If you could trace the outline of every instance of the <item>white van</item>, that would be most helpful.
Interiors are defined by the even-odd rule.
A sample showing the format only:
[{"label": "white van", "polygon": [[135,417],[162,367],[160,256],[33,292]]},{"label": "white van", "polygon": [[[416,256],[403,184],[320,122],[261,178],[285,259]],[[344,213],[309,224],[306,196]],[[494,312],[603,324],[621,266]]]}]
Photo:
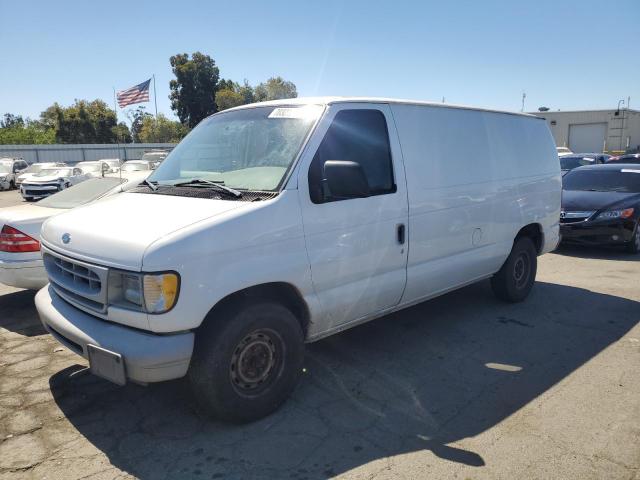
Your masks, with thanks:
[{"label": "white van", "polygon": [[51,284],[37,294],[36,305],[45,328],[64,345],[88,359],[92,372],[119,384],[157,382],[188,375],[197,399],[215,416],[236,421],[254,420],[273,411],[290,395],[302,372],[304,344],[489,277],[496,295],[509,302],[523,301],[535,281],[537,256],[554,249],[558,242],[561,184],[560,166],[554,143],[544,120],[535,116],[447,105],[382,99],[312,98],[267,102],[230,109],[205,119],[174,149],[143,186],[47,220],[41,234],[43,258]]}]

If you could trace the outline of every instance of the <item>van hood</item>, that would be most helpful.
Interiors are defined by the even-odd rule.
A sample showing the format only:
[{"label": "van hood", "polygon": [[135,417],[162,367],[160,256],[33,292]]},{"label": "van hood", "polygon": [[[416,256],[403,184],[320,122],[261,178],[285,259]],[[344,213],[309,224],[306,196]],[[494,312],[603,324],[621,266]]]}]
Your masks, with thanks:
[{"label": "van hood", "polygon": [[[171,233],[193,224],[239,208],[249,206],[248,202],[193,198],[137,193],[122,193],[104,199],[89,205],[76,208],[47,220],[42,227],[42,241],[46,246],[63,254],[92,263],[131,270],[141,270],[143,257],[146,250],[153,242]],[[68,242],[62,242],[63,235]]]}]

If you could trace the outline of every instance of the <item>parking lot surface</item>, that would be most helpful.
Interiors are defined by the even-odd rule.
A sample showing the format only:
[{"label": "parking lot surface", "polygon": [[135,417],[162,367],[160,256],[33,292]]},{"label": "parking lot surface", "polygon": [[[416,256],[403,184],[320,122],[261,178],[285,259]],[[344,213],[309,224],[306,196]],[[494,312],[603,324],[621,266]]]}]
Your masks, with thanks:
[{"label": "parking lot surface", "polygon": [[[528,301],[515,305],[499,303],[485,281],[339,334],[308,346],[304,377],[290,401],[272,416],[247,426],[227,425],[200,415],[184,379],[157,385],[118,387],[86,373],[86,362],[54,341],[41,327],[33,304],[34,293],[0,286],[0,479],[224,478],[239,479],[314,479],[335,477],[349,479],[497,478],[640,479],[640,257],[613,250],[565,248],[539,258],[538,281]],[[0,206],[9,201],[5,192],[0,193]]]}]

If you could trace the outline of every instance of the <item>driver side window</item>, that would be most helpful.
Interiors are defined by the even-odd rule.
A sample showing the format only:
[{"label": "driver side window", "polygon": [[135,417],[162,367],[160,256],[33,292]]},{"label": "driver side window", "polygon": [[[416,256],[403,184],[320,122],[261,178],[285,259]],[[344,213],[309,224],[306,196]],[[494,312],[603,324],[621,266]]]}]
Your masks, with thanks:
[{"label": "driver side window", "polygon": [[360,165],[369,185],[370,196],[392,193],[396,191],[388,132],[385,117],[381,111],[373,109],[340,110],[334,118],[311,163],[308,174],[310,196],[313,203],[317,204],[336,200],[326,198],[323,191],[324,166],[326,161],[331,160],[354,162]]}]

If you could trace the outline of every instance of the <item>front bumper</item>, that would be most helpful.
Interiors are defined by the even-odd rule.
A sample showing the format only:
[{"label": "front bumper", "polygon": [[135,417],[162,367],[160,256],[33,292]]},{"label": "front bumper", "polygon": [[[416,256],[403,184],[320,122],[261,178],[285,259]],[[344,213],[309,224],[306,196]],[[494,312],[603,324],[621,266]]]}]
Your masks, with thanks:
[{"label": "front bumper", "polygon": [[94,345],[122,355],[124,361],[126,378],[137,383],[145,383],[158,382],[183,377],[188,369],[193,349],[194,333],[189,332],[165,335],[159,335],[145,332],[102,320],[83,312],[72,306],[56,294],[48,285],[37,293],[35,299],[36,308],[44,327],[57,340],[72,351],[88,359],[87,345]]},{"label": "front bumper", "polygon": [[51,184],[47,185],[27,184],[23,183],[20,187],[20,191],[23,198],[36,199],[40,199],[45,198],[60,191],[60,186]]},{"label": "front bumper", "polygon": [[45,286],[48,282],[47,274],[44,268],[42,259],[32,260],[4,260],[0,259],[0,283],[19,288],[38,290]]},{"label": "front bumper", "polygon": [[633,219],[616,220],[594,221],[585,221],[565,224],[561,224],[560,228],[561,238],[563,243],[575,243],[589,245],[621,245],[629,242],[633,239],[634,229],[637,222]]}]

